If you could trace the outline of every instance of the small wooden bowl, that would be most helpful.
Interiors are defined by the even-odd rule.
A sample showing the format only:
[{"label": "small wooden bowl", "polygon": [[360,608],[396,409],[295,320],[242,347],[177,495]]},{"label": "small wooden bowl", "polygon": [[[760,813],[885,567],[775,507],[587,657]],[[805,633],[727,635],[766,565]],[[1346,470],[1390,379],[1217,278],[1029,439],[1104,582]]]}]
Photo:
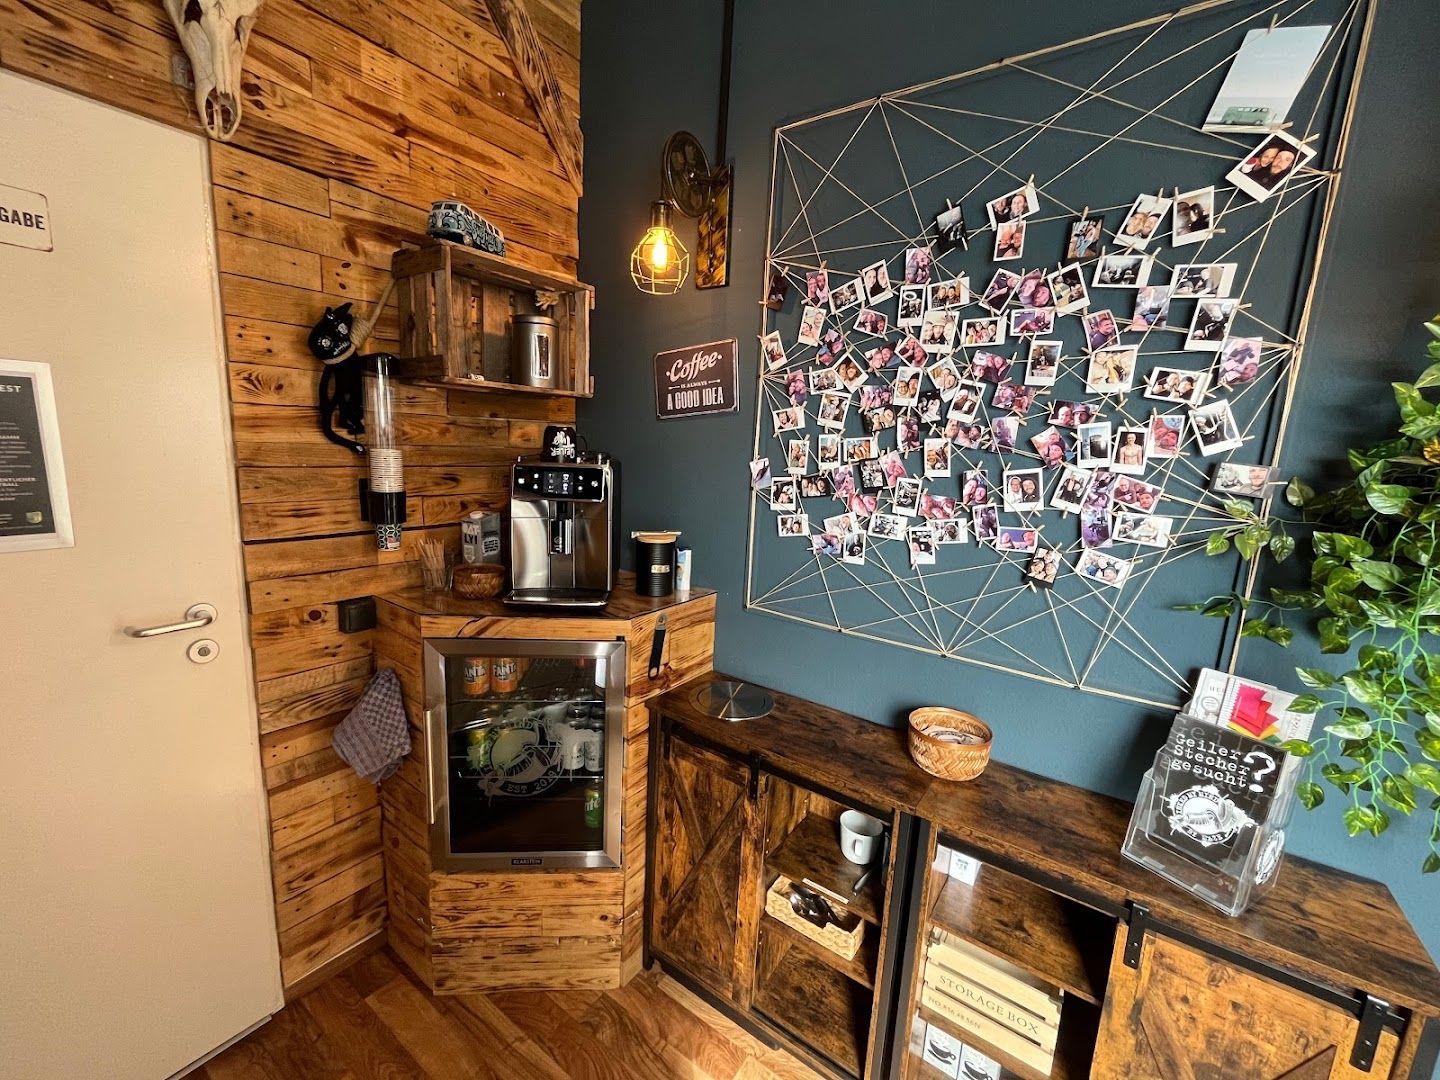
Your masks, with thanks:
[{"label": "small wooden bowl", "polygon": [[452,590],[459,596],[469,599],[491,599],[499,596],[504,584],[506,573],[505,567],[498,564],[485,564],[463,564],[455,566],[452,573]]},{"label": "small wooden bowl", "polygon": [[975,779],[988,765],[993,735],[989,726],[970,713],[941,707],[927,707],[913,711],[909,717],[909,750],[914,761],[927,772],[942,779],[964,781]]}]

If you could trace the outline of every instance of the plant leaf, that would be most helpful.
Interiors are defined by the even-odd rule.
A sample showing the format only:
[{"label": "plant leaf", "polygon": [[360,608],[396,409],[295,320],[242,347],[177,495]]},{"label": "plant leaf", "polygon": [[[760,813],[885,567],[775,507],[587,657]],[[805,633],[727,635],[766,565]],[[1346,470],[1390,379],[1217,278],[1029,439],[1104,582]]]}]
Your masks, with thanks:
[{"label": "plant leaf", "polygon": [[1314,753],[1314,746],[1310,742],[1300,739],[1291,739],[1280,744],[1281,749],[1297,757],[1311,757]]},{"label": "plant leaf", "polygon": [[1393,650],[1373,644],[1361,645],[1358,655],[1361,671],[1381,670],[1386,671],[1392,670],[1397,666],[1398,661]]},{"label": "plant leaf", "polygon": [[1265,618],[1253,617],[1243,621],[1240,633],[1242,637],[1266,637],[1269,629],[1269,624]]},{"label": "plant leaf", "polygon": [[1374,730],[1373,725],[1369,723],[1343,722],[1326,726],[1323,730],[1328,734],[1342,739],[1361,740],[1368,738],[1372,735]]},{"label": "plant leaf", "polygon": [[1320,785],[1307,781],[1297,785],[1297,795],[1302,806],[1307,810],[1312,810],[1324,803],[1324,792]]},{"label": "plant leaf", "polygon": [[1272,625],[1265,631],[1265,638],[1281,647],[1288,647],[1293,639],[1293,631],[1288,627],[1281,625]]},{"label": "plant leaf", "polygon": [[1363,582],[1371,588],[1382,594],[1399,585],[1403,579],[1403,572],[1399,566],[1392,562],[1367,559],[1357,559],[1353,564],[1354,568],[1360,575]]},{"label": "plant leaf", "polygon": [[1422,863],[1421,870],[1422,874],[1428,874],[1435,873],[1440,870],[1440,855],[1433,851],[1430,852]]},{"label": "plant leaf", "polygon": [[[1285,491],[1286,500],[1293,506],[1302,507],[1315,497],[1315,490],[1298,477],[1292,477],[1286,486]],[[1440,363],[1433,366],[1440,369]]]},{"label": "plant leaf", "polygon": [[1392,775],[1384,778],[1377,794],[1380,799],[1397,810],[1408,815],[1417,808],[1414,786],[1405,777]]},{"label": "plant leaf", "polygon": [[1324,707],[1324,703],[1321,698],[1314,694],[1304,693],[1296,696],[1288,707],[1290,711],[1302,714],[1314,714]]},{"label": "plant leaf", "polygon": [[1322,669],[1312,668],[1295,668],[1299,682],[1308,687],[1326,689],[1338,684],[1338,678],[1330,673]]},{"label": "plant leaf", "polygon": [[1414,787],[1426,790],[1436,795],[1440,795],[1440,770],[1434,766],[1424,762],[1411,762],[1405,769],[1404,776]]},{"label": "plant leaf", "polygon": [[[1415,492],[1413,488],[1395,484],[1373,484],[1365,488],[1365,497],[1370,506],[1379,513],[1389,515],[1401,515],[1406,513]],[[1424,436],[1417,435],[1416,438],[1427,438],[1440,431],[1440,418],[1435,423],[1436,431]]]},{"label": "plant leaf", "polygon": [[1363,832],[1370,831],[1374,817],[1374,811],[1367,807],[1353,806],[1344,811],[1343,819],[1349,836],[1354,837]]},{"label": "plant leaf", "polygon": [[1345,631],[1345,621],[1337,617],[1331,616],[1318,620],[1317,627],[1320,637],[1322,653],[1335,654],[1347,652],[1350,647],[1350,640]]},{"label": "plant leaf", "polygon": [[1277,561],[1283,562],[1293,554],[1296,545],[1294,539],[1287,534],[1277,532],[1270,537],[1269,544],[1270,555]]},{"label": "plant leaf", "polygon": [[1206,543],[1206,554],[1211,556],[1224,554],[1230,550],[1230,542],[1227,536],[1219,531],[1211,534]]}]

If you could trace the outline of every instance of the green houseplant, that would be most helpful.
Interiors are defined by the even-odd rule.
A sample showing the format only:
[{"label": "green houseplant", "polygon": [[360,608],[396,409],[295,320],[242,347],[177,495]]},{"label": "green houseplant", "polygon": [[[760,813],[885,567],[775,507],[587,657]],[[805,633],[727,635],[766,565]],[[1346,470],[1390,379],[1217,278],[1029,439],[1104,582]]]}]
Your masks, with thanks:
[{"label": "green houseplant", "polygon": [[1440,385],[1440,319],[1427,323],[1430,364],[1413,383],[1393,383],[1400,422],[1394,436],[1372,447],[1347,451],[1352,478],[1321,493],[1296,477],[1285,488],[1286,500],[1301,512],[1299,521],[1262,516],[1250,504],[1227,500],[1224,509],[1233,521],[1210,535],[1206,554],[1221,555],[1233,547],[1248,561],[1267,553],[1280,562],[1296,552],[1295,530],[1310,561],[1307,582],[1298,588],[1271,588],[1268,600],[1231,593],[1180,607],[1218,618],[1242,613],[1241,634],[1288,646],[1294,636],[1290,617],[1313,621],[1323,654],[1354,656],[1342,672],[1297,667],[1297,675],[1307,689],[1292,706],[1301,712],[1324,713],[1311,740],[1286,743],[1286,749],[1307,759],[1307,774],[1297,790],[1302,805],[1311,810],[1325,801],[1327,784],[1350,802],[1343,819],[1349,835],[1382,835],[1396,812],[1409,816],[1423,807],[1431,819],[1422,872],[1440,872],[1440,676],[1440,654],[1430,652],[1429,639],[1440,632],[1440,405],[1425,392]]}]

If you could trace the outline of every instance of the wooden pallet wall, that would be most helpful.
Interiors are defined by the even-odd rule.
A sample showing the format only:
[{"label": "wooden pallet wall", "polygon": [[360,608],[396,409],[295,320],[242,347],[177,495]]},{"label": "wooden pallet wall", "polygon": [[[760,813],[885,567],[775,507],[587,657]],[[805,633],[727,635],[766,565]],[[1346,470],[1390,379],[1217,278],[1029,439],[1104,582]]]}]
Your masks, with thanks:
[{"label": "wooden pallet wall", "polygon": [[[243,77],[244,118],[232,144],[210,143],[219,262],[263,760],[272,827],[274,883],[284,982],[292,993],[334,958],[383,930],[385,900],[376,791],[339,762],[329,747],[331,730],[353,703],[372,670],[371,635],[338,632],[335,601],[417,584],[416,539],[437,534],[458,545],[458,521],[472,509],[503,506],[506,461],[537,447],[545,422],[574,420],[574,401],[406,387],[401,402],[409,517],[403,550],[381,556],[357,510],[356,481],[363,473],[351,454],[320,437],[313,406],[319,367],[305,348],[305,332],[327,305],[352,300],[362,312],[381,293],[394,249],[423,235],[427,208],[434,199],[458,196],[501,227],[515,262],[574,275],[577,253],[577,200],[481,0],[266,0],[251,40]],[[0,65],[197,133],[190,92],[171,81],[180,49],[160,0],[0,0]],[[528,0],[528,7],[574,114],[579,112],[579,0]],[[371,348],[395,347],[394,304],[382,318]]]}]

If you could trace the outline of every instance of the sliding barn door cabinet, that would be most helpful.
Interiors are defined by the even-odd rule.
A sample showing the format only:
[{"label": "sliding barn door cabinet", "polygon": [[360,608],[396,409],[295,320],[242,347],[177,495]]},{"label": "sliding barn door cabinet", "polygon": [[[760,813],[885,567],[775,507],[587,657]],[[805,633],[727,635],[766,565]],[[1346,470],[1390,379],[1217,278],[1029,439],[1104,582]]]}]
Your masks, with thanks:
[{"label": "sliding barn door cabinet", "polygon": [[[1431,1078],[1440,1044],[1440,975],[1385,886],[1295,858],[1288,859],[1272,892],[1237,919],[1225,916],[1119,856],[1130,805],[995,763],[978,780],[962,785],[935,780],[912,765],[901,733],[776,692],[776,710],[761,719],[730,724],[704,715],[694,697],[703,679],[652,701],[647,946],[649,958],[753,1032],[831,1078],[934,1080],[1001,1076],[1037,1080],[1415,1080]],[[856,867],[839,854],[839,815],[856,808],[885,823],[884,843],[874,863]],[[819,933],[778,903],[792,881],[826,898],[842,922]],[[1001,1071],[980,1072],[981,1055]]]}]

